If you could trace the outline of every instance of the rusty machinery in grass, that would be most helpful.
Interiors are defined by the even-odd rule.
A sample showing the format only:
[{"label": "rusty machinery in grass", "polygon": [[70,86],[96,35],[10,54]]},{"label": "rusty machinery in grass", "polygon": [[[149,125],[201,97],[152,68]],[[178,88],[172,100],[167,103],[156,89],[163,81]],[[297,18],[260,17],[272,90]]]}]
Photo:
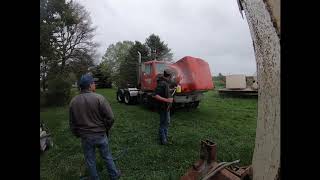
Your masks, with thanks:
[{"label": "rusty machinery in grass", "polygon": [[217,157],[217,144],[209,140],[204,140],[206,141],[201,141],[200,155],[199,159],[193,164],[181,178],[180,180],[237,180],[242,180],[251,179],[252,174],[252,170],[251,166],[247,166],[241,167],[234,165],[240,162],[240,160],[236,160],[231,162],[218,162]]}]

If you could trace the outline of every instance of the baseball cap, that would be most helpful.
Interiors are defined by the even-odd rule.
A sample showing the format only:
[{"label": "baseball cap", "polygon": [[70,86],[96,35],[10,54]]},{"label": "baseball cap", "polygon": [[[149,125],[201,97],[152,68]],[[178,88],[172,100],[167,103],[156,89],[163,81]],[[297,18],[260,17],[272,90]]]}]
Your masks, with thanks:
[{"label": "baseball cap", "polygon": [[94,78],[91,76],[93,75],[87,74],[84,75],[83,74],[79,82],[80,87],[87,87],[94,82]]}]

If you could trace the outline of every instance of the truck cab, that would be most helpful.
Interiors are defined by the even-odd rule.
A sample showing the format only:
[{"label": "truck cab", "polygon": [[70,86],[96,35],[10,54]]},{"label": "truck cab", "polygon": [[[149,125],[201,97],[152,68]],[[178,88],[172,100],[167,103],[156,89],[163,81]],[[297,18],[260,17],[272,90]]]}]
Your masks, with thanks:
[{"label": "truck cab", "polygon": [[167,63],[163,61],[152,60],[154,61],[150,61],[142,63],[141,68],[141,90],[146,91],[154,91],[157,85],[157,77],[158,75],[163,73],[164,70],[168,67],[168,63]]}]

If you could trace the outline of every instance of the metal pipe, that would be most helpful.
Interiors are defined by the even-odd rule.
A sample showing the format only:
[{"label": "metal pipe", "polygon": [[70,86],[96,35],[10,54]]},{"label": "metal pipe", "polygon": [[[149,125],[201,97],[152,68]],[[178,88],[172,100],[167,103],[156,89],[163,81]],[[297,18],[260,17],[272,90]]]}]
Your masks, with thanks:
[{"label": "metal pipe", "polygon": [[141,81],[140,83],[141,79],[141,54],[138,50],[138,74],[137,79],[138,77],[137,83],[139,89],[140,87],[139,88]]},{"label": "metal pipe", "polygon": [[232,162],[226,163],[215,169],[202,179],[203,180],[207,180],[213,176],[218,172],[224,168],[233,164],[241,162],[239,161],[241,160],[237,160]]},{"label": "metal pipe", "polygon": [[138,50],[139,59],[138,57],[138,63],[141,64],[141,54]]}]

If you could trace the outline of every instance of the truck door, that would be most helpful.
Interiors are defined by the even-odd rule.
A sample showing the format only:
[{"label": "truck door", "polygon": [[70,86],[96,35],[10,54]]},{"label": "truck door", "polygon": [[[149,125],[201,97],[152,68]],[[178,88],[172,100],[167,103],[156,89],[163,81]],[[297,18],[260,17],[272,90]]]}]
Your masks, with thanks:
[{"label": "truck door", "polygon": [[151,90],[152,79],[151,76],[152,71],[151,64],[144,64],[144,69],[142,73],[142,89],[147,90]]}]

